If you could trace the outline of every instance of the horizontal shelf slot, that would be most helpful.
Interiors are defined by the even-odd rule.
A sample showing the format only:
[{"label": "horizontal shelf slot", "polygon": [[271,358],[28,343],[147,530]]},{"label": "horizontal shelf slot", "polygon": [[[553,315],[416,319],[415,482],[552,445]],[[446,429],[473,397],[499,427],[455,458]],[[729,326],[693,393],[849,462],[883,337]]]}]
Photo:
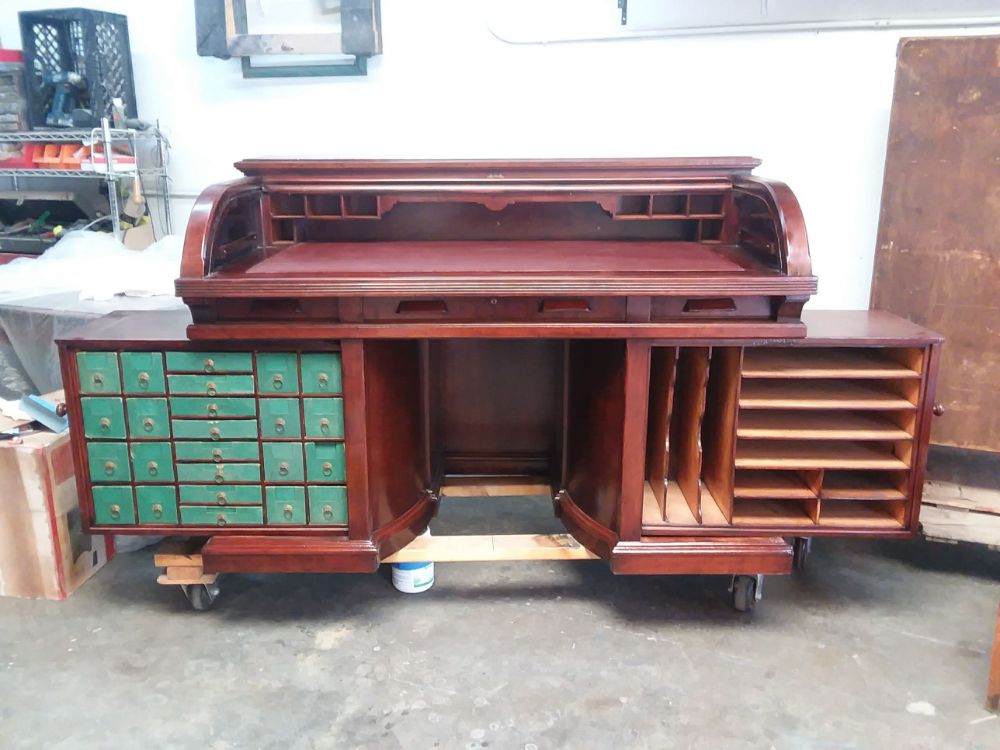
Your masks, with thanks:
[{"label": "horizontal shelf slot", "polygon": [[799,474],[794,471],[752,470],[737,470],[736,475],[734,493],[735,499],[814,499],[816,495]]},{"label": "horizontal shelf slot", "polygon": [[848,440],[905,440],[912,437],[909,433],[892,422],[885,415],[876,412],[822,411],[793,411],[749,410],[740,414],[737,435],[742,438],[769,439],[825,439]]},{"label": "horizontal shelf slot", "polygon": [[734,503],[733,514],[733,526],[777,526],[793,528],[816,526],[802,505],[795,502],[768,500],[744,500]]},{"label": "horizontal shelf slot", "polygon": [[905,398],[877,385],[839,380],[806,380],[796,381],[752,379],[742,382],[739,404],[742,409],[877,409],[913,410],[917,407]]},{"label": "horizontal shelf slot", "polygon": [[903,528],[903,523],[897,519],[894,511],[901,510],[900,506],[903,501],[890,502],[886,501],[876,502],[867,502],[846,500],[823,502],[818,525],[848,528]]},{"label": "horizontal shelf slot", "polygon": [[867,349],[817,348],[764,348],[746,347],[742,372],[743,378],[783,378],[787,377],[808,378],[874,379],[907,378],[919,378],[921,374],[876,351]]},{"label": "horizontal shelf slot", "polygon": [[904,491],[906,475],[901,473],[896,475],[883,472],[849,471],[829,471],[824,474],[821,496],[824,500],[838,501],[843,500],[902,500],[907,497]]},{"label": "horizontal shelf slot", "polygon": [[908,468],[904,462],[880,445],[837,441],[783,441],[775,440],[753,441],[742,440],[737,444],[736,459],[736,468],[761,469],[870,469],[903,470]]}]

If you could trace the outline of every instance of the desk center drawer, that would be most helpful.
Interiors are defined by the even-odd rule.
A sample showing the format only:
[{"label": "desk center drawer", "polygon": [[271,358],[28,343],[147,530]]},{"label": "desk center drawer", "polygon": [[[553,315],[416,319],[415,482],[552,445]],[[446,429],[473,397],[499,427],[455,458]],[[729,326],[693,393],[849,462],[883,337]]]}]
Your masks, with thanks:
[{"label": "desk center drawer", "polygon": [[173,417],[201,417],[213,419],[219,418],[244,417],[253,417],[257,415],[256,399],[244,397],[203,398],[199,397],[171,397],[170,402],[170,409]]},{"label": "desk center drawer", "polygon": [[214,482],[219,485],[228,482],[259,482],[261,477],[260,463],[237,463],[233,464],[217,463],[180,463],[176,466],[178,481],[183,482]]},{"label": "desk center drawer", "polygon": [[189,375],[167,374],[168,386],[171,394],[179,394],[202,395],[211,397],[221,394],[250,395],[254,394],[254,380],[252,375]]},{"label": "desk center drawer", "polygon": [[181,504],[215,505],[219,506],[234,505],[261,505],[263,501],[261,485],[201,484],[180,484],[179,489],[179,496]]}]

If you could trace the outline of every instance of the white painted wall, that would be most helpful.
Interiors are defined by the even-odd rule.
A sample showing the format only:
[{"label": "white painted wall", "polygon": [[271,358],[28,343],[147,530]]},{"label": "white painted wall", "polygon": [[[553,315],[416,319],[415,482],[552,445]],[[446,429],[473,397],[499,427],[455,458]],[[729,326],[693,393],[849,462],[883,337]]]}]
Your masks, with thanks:
[{"label": "white painted wall", "polygon": [[[173,145],[172,171],[177,225],[183,225],[191,198],[210,183],[238,176],[231,163],[248,156],[390,158],[585,157],[749,154],[765,160],[759,173],[789,182],[803,204],[820,290],[813,308],[867,308],[894,70],[898,31],[863,31],[685,38],[510,46],[488,31],[483,0],[382,0],[384,55],[372,61],[365,78],[242,80],[238,62],[196,56],[193,1],[87,0],[85,6],[128,14],[140,115],[147,119],[159,118]],[[66,1],[18,0],[0,8],[0,37],[6,46],[19,46],[16,10],[68,6]],[[279,0],[249,0],[279,12]],[[974,33],[1000,33],[998,27]]]}]

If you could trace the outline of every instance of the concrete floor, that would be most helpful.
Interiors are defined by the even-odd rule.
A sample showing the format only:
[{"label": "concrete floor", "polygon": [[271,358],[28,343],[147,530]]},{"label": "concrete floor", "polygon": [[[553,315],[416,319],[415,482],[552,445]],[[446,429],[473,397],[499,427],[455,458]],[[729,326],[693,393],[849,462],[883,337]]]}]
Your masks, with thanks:
[{"label": "concrete floor", "polygon": [[[189,612],[178,590],[155,585],[150,550],[123,555],[64,603],[0,599],[0,748],[212,748],[612,748],[1000,748],[1000,720],[982,710],[990,642],[1000,593],[1000,553],[981,548],[910,542],[818,541],[806,572],[767,580],[765,599],[750,616],[731,610],[723,577],[613,577],[601,562],[439,565],[433,590],[409,597],[393,590],[385,575],[247,575],[224,578],[222,596],[210,613]],[[553,526],[548,504],[519,500],[493,501],[492,532]],[[434,527],[439,532],[477,532],[482,521],[468,501],[455,500]]]}]

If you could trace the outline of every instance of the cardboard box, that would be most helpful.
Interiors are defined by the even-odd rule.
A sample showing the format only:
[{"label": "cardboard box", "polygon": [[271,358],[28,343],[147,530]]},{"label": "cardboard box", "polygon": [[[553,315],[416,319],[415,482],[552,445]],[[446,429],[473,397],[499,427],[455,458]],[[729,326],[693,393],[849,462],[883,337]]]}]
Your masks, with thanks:
[{"label": "cardboard box", "polygon": [[[0,440],[0,595],[63,600],[114,557],[113,536],[89,535],[82,532],[69,432],[55,433],[43,431],[23,436],[18,441]],[[0,430],[5,430],[19,423],[0,415]],[[47,395],[50,400],[61,399],[61,393]]]}]

